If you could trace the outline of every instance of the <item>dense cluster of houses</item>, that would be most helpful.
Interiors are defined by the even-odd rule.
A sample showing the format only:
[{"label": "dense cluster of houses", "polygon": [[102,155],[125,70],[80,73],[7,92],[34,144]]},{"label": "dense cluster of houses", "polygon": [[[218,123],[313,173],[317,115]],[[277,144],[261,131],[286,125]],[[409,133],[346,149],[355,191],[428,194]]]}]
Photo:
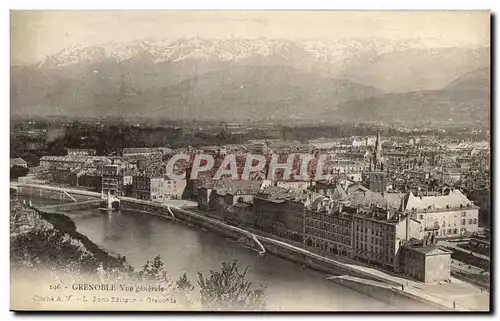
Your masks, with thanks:
[{"label": "dense cluster of houses", "polygon": [[341,256],[393,271],[404,273],[424,282],[437,282],[450,279],[450,251],[436,245],[438,239],[469,236],[478,232],[478,208],[458,189],[448,189],[434,195],[414,194],[411,190],[399,192],[390,189],[387,182],[387,171],[378,138],[370,158],[366,177],[369,188],[359,182],[351,181],[345,176],[335,183],[311,185],[307,188],[282,188],[277,183],[261,182],[241,182],[213,184],[199,188],[198,198],[199,210],[234,225],[257,230],[325,255]]},{"label": "dense cluster of houses", "polygon": [[[31,176],[20,178],[24,182],[39,180],[97,191],[104,195],[125,196],[156,202],[185,198],[197,199],[199,211],[238,226],[268,234],[325,255],[338,256],[409,275],[424,282],[435,282],[450,279],[450,252],[436,245],[438,239],[469,236],[478,232],[478,208],[463,192],[463,187],[489,186],[489,145],[483,142],[475,143],[440,141],[424,136],[407,139],[395,138],[385,141],[378,136],[334,140],[318,139],[308,143],[273,141],[251,141],[245,145],[206,146],[173,150],[168,148],[124,148],[121,156],[98,156],[92,149],[68,150],[67,156],[45,156],[40,159],[40,165],[31,169]],[[267,168],[252,174],[250,180],[212,179],[225,154],[234,154],[239,174],[245,163],[245,156],[250,153],[259,153],[270,159],[272,153],[284,158],[290,153],[309,154],[328,153],[328,162],[324,170],[332,175],[325,181],[282,180],[279,175],[270,179],[266,175]],[[213,155],[216,165],[193,180],[190,176],[191,162],[176,163],[175,173],[188,172],[184,179],[170,177],[165,165],[174,154],[183,153],[193,156],[201,152]],[[28,166],[21,159],[11,159],[11,165]]]}]

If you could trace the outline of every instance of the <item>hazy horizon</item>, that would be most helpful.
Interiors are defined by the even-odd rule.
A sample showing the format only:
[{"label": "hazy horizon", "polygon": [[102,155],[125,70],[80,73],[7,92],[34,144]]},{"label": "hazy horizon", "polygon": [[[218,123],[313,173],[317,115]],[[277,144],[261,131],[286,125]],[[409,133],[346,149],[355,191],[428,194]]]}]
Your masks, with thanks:
[{"label": "hazy horizon", "polygon": [[450,47],[481,47],[488,46],[490,41],[490,26],[489,11],[11,11],[11,64],[31,64],[41,61],[47,56],[70,47],[100,45],[108,43],[123,43],[142,39],[161,40],[172,40],[180,38],[215,38],[224,39],[233,38],[252,39],[256,38],[279,39],[309,39],[313,40],[364,39],[377,38],[392,41],[402,41],[418,39],[418,43],[413,44],[415,48]]}]

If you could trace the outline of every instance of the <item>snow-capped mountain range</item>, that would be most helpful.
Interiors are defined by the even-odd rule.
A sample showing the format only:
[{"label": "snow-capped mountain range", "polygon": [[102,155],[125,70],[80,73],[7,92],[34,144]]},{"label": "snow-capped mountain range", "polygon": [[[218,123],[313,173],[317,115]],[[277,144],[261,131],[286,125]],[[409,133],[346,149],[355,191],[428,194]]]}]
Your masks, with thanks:
[{"label": "snow-capped mountain range", "polygon": [[[313,118],[338,117],[343,110],[350,116],[354,110],[365,110],[374,101],[371,97],[383,97],[392,93],[400,93],[391,103],[405,108],[405,93],[418,91],[441,90],[463,75],[489,66],[489,47],[473,48],[428,48],[417,40],[391,41],[380,39],[343,39],[332,41],[313,40],[247,39],[210,39],[185,38],[173,40],[140,40],[123,43],[110,43],[101,45],[72,47],[47,57],[37,64],[25,66],[11,66],[11,111],[16,114],[33,114],[100,115],[148,115],[152,117],[197,118],[261,118],[308,117]],[[448,106],[440,102],[434,104],[432,99],[446,100],[450,95],[433,95],[426,105]],[[377,99],[379,113],[384,114],[385,99]],[[478,96],[481,101],[480,106],[487,106],[489,97]],[[471,82],[485,83],[476,77]],[[349,109],[340,109],[343,104],[348,104]],[[469,97],[462,95],[462,100]]]},{"label": "snow-capped mountain range", "polygon": [[380,55],[385,53],[413,48],[423,48],[422,44],[417,40],[392,41],[374,38],[368,39],[344,39],[332,41],[306,40],[252,39],[213,39],[184,38],[172,40],[141,40],[124,43],[112,43],[90,46],[74,46],[47,57],[38,64],[40,68],[59,68],[73,65],[93,63],[109,60],[118,63],[136,57],[146,58],[152,63],[175,62],[188,59],[203,59],[209,61],[222,61],[239,62],[252,58],[267,58],[272,57],[286,59],[305,59],[313,62],[334,64],[340,67],[345,67],[354,59],[364,54]]}]

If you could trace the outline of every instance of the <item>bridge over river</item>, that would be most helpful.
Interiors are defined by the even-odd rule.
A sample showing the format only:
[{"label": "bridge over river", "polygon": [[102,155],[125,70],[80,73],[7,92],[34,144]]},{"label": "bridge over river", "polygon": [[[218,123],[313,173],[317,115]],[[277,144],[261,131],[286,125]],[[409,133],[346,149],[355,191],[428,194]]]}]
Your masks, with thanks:
[{"label": "bridge over river", "polygon": [[64,203],[60,204],[50,205],[39,207],[38,208],[43,211],[52,212],[72,211],[84,209],[97,207],[102,205],[105,201],[98,199],[96,200],[89,200],[77,202],[69,203]]}]

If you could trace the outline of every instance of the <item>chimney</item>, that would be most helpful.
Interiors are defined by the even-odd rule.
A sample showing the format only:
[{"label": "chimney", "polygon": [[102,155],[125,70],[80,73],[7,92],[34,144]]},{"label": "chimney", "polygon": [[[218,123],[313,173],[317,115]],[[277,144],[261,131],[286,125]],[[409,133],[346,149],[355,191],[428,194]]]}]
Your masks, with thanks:
[{"label": "chimney", "polygon": [[410,232],[410,216],[408,213],[406,216],[406,239],[409,240],[410,238],[409,234]]},{"label": "chimney", "polygon": [[436,241],[435,234],[432,234],[431,237],[430,243],[434,245],[436,244]]}]

